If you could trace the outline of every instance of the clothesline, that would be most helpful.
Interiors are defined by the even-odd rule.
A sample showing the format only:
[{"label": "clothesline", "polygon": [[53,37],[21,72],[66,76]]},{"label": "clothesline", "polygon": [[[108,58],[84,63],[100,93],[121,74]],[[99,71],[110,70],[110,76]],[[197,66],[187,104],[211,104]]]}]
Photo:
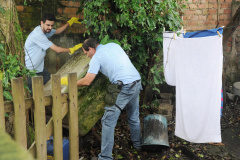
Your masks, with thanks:
[{"label": "clothesline", "polygon": [[[182,29],[181,31],[174,32],[170,31],[166,31],[162,33],[173,33],[173,36],[171,37],[164,37],[162,38],[174,39],[175,41],[176,37],[176,34],[184,34],[184,35],[185,36],[186,33],[187,34],[191,32],[185,32],[187,31]],[[212,29],[211,29],[213,33],[216,32],[219,36],[220,37],[221,37],[222,31],[221,32],[220,34],[219,30],[221,30],[225,29],[222,27],[218,27],[220,28]],[[203,30],[192,32],[193,33],[194,33],[192,36],[200,33],[201,35],[201,33],[207,31],[211,31],[209,30],[205,29]],[[185,37],[186,38],[191,38],[189,37]]]},{"label": "clothesline", "polygon": [[[240,25],[236,25],[238,26],[225,27],[224,26],[222,27],[224,31],[224,29],[232,28],[239,27]],[[173,31],[164,31],[163,33],[167,32],[168,33],[177,33]],[[201,30],[195,30],[196,32],[199,31],[203,31]],[[179,32],[181,31],[176,31]],[[219,26],[219,28],[220,28],[220,27]]]}]

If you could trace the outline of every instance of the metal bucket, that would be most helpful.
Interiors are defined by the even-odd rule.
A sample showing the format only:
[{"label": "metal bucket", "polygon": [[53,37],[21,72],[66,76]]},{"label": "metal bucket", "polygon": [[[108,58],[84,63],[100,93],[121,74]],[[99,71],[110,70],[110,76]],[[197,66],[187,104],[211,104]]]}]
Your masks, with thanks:
[{"label": "metal bucket", "polygon": [[169,147],[168,137],[168,133],[167,120],[165,116],[157,114],[152,114],[145,117],[144,116],[143,129],[142,144],[142,148],[146,150],[155,150],[164,148]]}]

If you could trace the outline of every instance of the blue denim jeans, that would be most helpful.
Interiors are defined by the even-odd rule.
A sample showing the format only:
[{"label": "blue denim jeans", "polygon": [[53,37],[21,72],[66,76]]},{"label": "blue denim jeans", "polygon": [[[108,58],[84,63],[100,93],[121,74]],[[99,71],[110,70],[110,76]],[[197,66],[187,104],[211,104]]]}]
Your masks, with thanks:
[{"label": "blue denim jeans", "polygon": [[[123,86],[120,93],[118,95],[116,103],[122,110],[126,107],[127,114],[129,126],[130,128],[130,137],[134,147],[138,149],[141,147],[141,129],[139,117],[139,95],[141,88],[141,81],[140,81],[133,86],[133,83],[128,84]],[[121,115],[121,110],[115,105],[111,106],[106,106],[105,108],[105,112],[103,116],[101,121],[102,125],[102,132],[101,153],[98,155],[98,159],[103,160],[109,160],[113,159],[112,155],[112,151],[114,143],[114,132],[120,113]]]}]

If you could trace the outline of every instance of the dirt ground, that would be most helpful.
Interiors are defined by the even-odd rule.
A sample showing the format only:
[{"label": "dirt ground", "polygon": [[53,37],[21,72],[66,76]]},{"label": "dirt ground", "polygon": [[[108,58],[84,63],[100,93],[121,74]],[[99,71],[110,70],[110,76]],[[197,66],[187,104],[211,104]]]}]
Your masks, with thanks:
[{"label": "dirt ground", "polygon": [[[138,151],[133,148],[130,141],[129,130],[127,119],[126,111],[124,110],[119,118],[118,123],[115,129],[115,142],[113,152],[114,159],[135,160],[172,160],[170,159],[178,160],[187,159],[185,160],[200,159],[213,159],[217,160],[221,159],[226,160],[231,160],[240,159],[240,100],[230,101],[228,100],[223,110],[223,115],[221,119],[221,130],[223,143],[226,145],[222,146],[218,146],[209,144],[202,144],[190,143],[177,137],[174,135],[175,125],[174,118],[175,120],[175,113],[173,113],[173,120],[168,123],[168,135],[169,143],[170,147],[162,148],[153,148],[146,150]],[[91,131],[85,136],[80,138],[80,150],[79,155],[81,160],[89,160],[93,157],[97,157],[100,152],[101,136],[101,125],[100,120]],[[146,108],[140,107],[140,113],[141,125],[144,117],[152,112],[150,108]]]}]

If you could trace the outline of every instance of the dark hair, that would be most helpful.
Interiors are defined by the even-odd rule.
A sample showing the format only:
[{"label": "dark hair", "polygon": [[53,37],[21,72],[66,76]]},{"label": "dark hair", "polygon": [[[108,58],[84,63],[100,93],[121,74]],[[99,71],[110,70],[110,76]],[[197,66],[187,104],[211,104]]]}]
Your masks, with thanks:
[{"label": "dark hair", "polygon": [[89,47],[96,49],[99,44],[98,41],[92,38],[90,38],[86,39],[83,43],[82,47],[85,51],[89,51]]},{"label": "dark hair", "polygon": [[45,21],[47,20],[52,21],[56,21],[56,19],[53,13],[45,13],[42,18],[43,23],[47,22]]}]

